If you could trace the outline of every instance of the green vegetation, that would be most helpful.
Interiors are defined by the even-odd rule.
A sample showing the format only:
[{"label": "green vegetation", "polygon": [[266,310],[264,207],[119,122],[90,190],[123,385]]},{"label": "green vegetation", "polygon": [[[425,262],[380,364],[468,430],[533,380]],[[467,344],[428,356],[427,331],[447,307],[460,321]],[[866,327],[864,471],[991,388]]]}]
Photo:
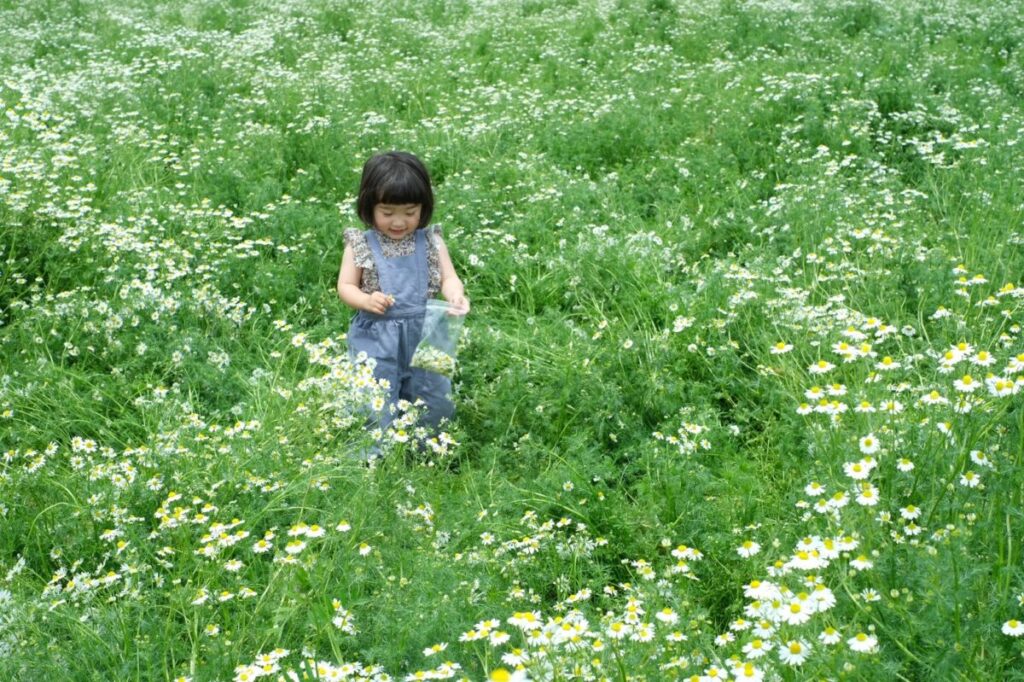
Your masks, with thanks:
[{"label": "green vegetation", "polygon": [[[1024,679],[1024,344],[1022,340],[1024,9],[1006,2],[928,1],[416,0],[0,2],[0,678],[16,680],[251,680],[294,673],[320,679],[501,679],[516,668],[533,680],[736,679]],[[348,362],[344,336],[351,315],[334,294],[344,228],[357,224],[353,203],[363,160],[387,148],[414,151],[431,167],[445,237],[473,304],[455,378],[459,418],[422,453],[388,433],[386,458],[370,469],[354,455],[369,443],[359,411],[372,387],[367,368]]]}]

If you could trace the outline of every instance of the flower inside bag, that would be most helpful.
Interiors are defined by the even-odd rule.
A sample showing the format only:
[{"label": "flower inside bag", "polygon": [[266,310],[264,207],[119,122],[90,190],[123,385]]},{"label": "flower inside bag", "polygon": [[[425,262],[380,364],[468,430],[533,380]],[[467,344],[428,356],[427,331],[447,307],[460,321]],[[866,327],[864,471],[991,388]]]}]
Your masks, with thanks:
[{"label": "flower inside bag", "polygon": [[454,375],[458,342],[465,316],[449,314],[450,307],[447,302],[439,300],[428,300],[426,306],[425,318],[423,325],[423,335],[417,346],[410,362],[411,366],[437,373],[450,378]]}]

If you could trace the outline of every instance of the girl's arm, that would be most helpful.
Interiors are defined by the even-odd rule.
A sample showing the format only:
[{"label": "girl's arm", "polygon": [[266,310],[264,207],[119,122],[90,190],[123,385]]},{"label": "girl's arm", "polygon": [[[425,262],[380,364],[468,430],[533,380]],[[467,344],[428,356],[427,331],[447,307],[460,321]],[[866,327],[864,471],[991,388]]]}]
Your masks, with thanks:
[{"label": "girl's arm", "polygon": [[337,283],[337,291],[340,298],[344,303],[352,308],[382,315],[393,304],[393,298],[381,292],[375,292],[369,295],[359,289],[362,275],[362,269],[355,265],[354,255],[347,245],[344,250]]},{"label": "girl's arm", "polygon": [[452,314],[464,315],[470,311],[470,303],[464,292],[464,285],[456,273],[446,246],[439,233],[436,237],[438,253],[442,296],[450,303]]}]

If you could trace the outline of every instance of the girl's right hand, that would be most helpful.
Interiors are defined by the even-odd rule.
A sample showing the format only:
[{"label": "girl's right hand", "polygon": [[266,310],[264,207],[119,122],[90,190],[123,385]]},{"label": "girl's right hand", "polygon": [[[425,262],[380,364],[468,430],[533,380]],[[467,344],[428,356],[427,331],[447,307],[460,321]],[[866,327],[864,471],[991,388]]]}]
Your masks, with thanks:
[{"label": "girl's right hand", "polygon": [[394,297],[388,294],[381,292],[375,292],[369,295],[364,308],[367,312],[378,314],[383,314],[394,304]]}]

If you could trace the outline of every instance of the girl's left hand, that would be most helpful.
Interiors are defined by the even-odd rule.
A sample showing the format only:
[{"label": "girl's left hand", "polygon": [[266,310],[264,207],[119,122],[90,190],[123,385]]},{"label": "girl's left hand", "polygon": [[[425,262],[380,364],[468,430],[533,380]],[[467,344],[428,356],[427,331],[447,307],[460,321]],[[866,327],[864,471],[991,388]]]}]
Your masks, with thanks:
[{"label": "girl's left hand", "polygon": [[449,305],[448,314],[455,316],[462,316],[467,314],[470,309],[470,301],[463,295],[448,301]]}]

